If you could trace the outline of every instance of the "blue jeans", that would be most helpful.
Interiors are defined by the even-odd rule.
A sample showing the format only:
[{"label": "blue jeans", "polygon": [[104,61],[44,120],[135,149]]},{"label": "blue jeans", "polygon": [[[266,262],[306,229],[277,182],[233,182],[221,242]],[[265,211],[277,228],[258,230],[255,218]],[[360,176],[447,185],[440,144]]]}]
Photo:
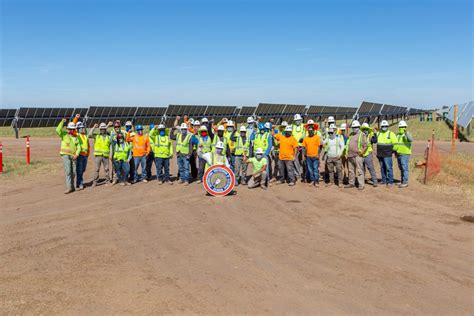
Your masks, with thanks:
[{"label": "blue jeans", "polygon": [[[147,175],[146,170],[146,156],[141,156],[139,157],[133,157],[134,161],[135,169],[135,173],[134,180],[136,181],[145,179]],[[141,169],[142,173],[139,179],[138,174],[138,168],[141,164]]]},{"label": "blue jeans", "polygon": [[181,181],[188,182],[189,180],[189,161],[187,156],[185,156],[181,155],[177,157],[178,167]]},{"label": "blue jeans", "polygon": [[320,163],[318,158],[314,157],[307,157],[306,159],[306,163],[308,171],[310,181],[313,182],[319,182],[319,165]]},{"label": "blue jeans", "polygon": [[404,154],[399,154],[397,158],[397,160],[401,175],[401,183],[404,184],[408,184],[409,172],[409,165],[410,155]]},{"label": "blue jeans", "polygon": [[235,173],[235,157],[234,155],[230,155],[230,157],[228,157],[228,161],[230,165],[231,170]]},{"label": "blue jeans", "polygon": [[381,174],[382,184],[392,184],[394,183],[393,176],[393,167],[392,158],[391,156],[389,157],[378,157],[379,162],[381,169]]},{"label": "blue jeans", "polygon": [[84,186],[83,175],[86,170],[88,160],[88,156],[78,156],[77,160],[76,161],[76,187]]},{"label": "blue jeans", "polygon": [[128,161],[122,161],[114,160],[114,165],[118,181],[121,182],[126,182],[129,173],[129,169],[130,167]]},{"label": "blue jeans", "polygon": [[[170,159],[168,158],[155,158],[155,162],[156,170],[157,180],[162,181],[170,181],[169,164]],[[164,168],[164,173],[163,171]]]}]

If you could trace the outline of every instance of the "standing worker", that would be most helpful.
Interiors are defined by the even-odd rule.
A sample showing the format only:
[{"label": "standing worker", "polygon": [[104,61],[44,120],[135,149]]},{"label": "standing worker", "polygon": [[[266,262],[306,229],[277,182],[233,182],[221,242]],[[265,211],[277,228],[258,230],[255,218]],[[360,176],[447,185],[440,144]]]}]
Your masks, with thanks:
[{"label": "standing worker", "polygon": [[366,135],[368,142],[368,148],[365,153],[363,159],[364,157],[364,175],[365,173],[365,166],[368,169],[371,176],[372,183],[373,187],[377,187],[378,180],[377,179],[375,168],[373,162],[373,157],[372,153],[373,149],[373,144],[377,142],[377,138],[368,123],[363,123],[361,127],[361,131]]},{"label": "standing worker", "polygon": [[330,186],[335,183],[334,172],[336,170],[338,182],[337,183],[339,188],[342,188],[343,181],[342,160],[341,158],[343,154],[345,146],[342,136],[336,134],[336,131],[334,127],[330,127],[328,130],[328,137],[324,139],[323,144],[326,160],[325,158],[326,167],[329,177],[329,181],[325,186]]},{"label": "standing worker", "polygon": [[[105,183],[110,184],[109,160],[110,152],[110,146],[111,144],[110,139],[110,135],[108,135],[107,130],[110,124],[100,123],[100,125],[96,124],[92,128],[89,133],[89,138],[94,138],[94,151],[95,173],[94,178],[92,186],[93,187],[97,186],[99,180],[100,168],[102,164],[104,166],[105,178],[106,178]],[[94,135],[94,130],[99,126],[99,134]]]},{"label": "standing worker", "polygon": [[244,157],[248,157],[250,149],[250,140],[247,136],[247,131],[246,127],[242,125],[239,130],[240,130],[240,136],[235,136],[236,132],[231,136],[231,140],[236,143],[235,144],[234,158],[235,164],[235,172],[234,170],[235,178],[235,185],[237,186],[241,183],[245,185],[247,181],[246,180],[247,175],[246,174],[247,169],[247,165],[244,160]]},{"label": "standing worker", "polygon": [[[198,141],[198,151],[200,146],[202,154],[204,154],[212,151],[212,142],[213,134],[209,134],[209,131],[207,126],[206,125],[202,125],[199,129],[199,133],[197,137]],[[198,155],[198,178],[197,183],[202,183],[203,178],[205,169],[206,161],[200,157]]]},{"label": "standing worker", "polygon": [[173,184],[170,179],[170,161],[173,155],[173,149],[172,142],[170,137],[166,135],[165,125],[160,124],[151,130],[149,134],[150,140],[150,146],[153,153],[154,153],[156,170],[157,180],[160,185],[164,183]]},{"label": "standing worker", "polygon": [[[278,180],[280,176],[279,163],[279,155],[280,149],[279,142],[275,139],[273,137],[273,147],[272,156],[274,163],[273,178],[274,180]],[[284,129],[289,125],[286,121],[283,121],[278,129],[274,129],[276,134],[284,133]]]},{"label": "standing worker", "polygon": [[[148,135],[144,134],[142,125],[136,125],[135,129],[136,133],[132,138],[126,139],[132,146],[132,152],[134,163],[134,175],[133,184],[139,181],[143,181],[143,183],[147,183],[146,159],[150,151],[150,146],[149,139]],[[141,165],[141,174],[139,178],[138,174],[138,169]]]},{"label": "standing worker", "polygon": [[393,163],[392,159],[393,151],[393,146],[397,143],[397,139],[396,134],[388,130],[389,126],[388,121],[384,120],[381,123],[381,130],[376,133],[377,139],[377,155],[379,162],[381,170],[381,175],[382,183],[388,187],[392,187],[394,183],[393,174]]},{"label": "standing worker", "polygon": [[130,184],[127,180],[130,166],[129,163],[132,159],[131,146],[128,142],[126,142],[124,134],[119,131],[114,134],[115,139],[113,147],[113,159],[114,167],[116,174],[116,178],[113,183],[114,185],[120,183],[121,186],[130,185]]},{"label": "standing worker", "polygon": [[364,160],[363,158],[368,148],[368,143],[366,135],[360,131],[360,123],[356,120],[354,120],[351,125],[352,131],[347,143],[345,151],[346,155],[348,159],[349,171],[349,183],[344,188],[351,188],[355,187],[355,183],[356,177],[358,182],[358,189],[363,191],[365,183],[364,166],[363,164]]},{"label": "standing worker", "polygon": [[77,159],[76,173],[77,173],[76,185],[78,190],[84,190],[84,181],[83,176],[86,170],[89,154],[90,143],[89,142],[89,138],[86,132],[85,126],[84,126],[83,122],[78,122],[76,126],[78,130],[77,138],[80,144],[81,151]]},{"label": "standing worker", "polygon": [[198,157],[201,158],[206,161],[206,165],[205,169],[207,170],[210,167],[216,165],[224,165],[230,168],[230,165],[227,158],[226,159],[225,150],[225,146],[223,142],[219,141],[218,141],[215,146],[215,150],[216,151],[212,152],[203,153],[201,149],[202,149],[201,145],[198,146]]},{"label": "standing worker", "polygon": [[302,144],[304,157],[305,157],[307,169],[307,173],[309,177],[309,184],[319,188],[319,152],[321,144],[321,137],[315,133],[318,129],[318,125],[313,122],[315,121],[309,120],[307,126],[307,131],[308,135],[304,137]]},{"label": "standing worker", "polygon": [[76,171],[76,161],[81,151],[81,147],[79,141],[76,136],[76,124],[70,121],[67,126],[67,131],[63,131],[63,126],[67,119],[62,119],[56,129],[56,133],[61,139],[61,145],[60,154],[63,160],[63,164],[66,178],[66,183],[67,191],[65,191],[65,195],[75,191],[74,183],[74,179]]},{"label": "standing worker", "polygon": [[263,189],[267,190],[267,186],[265,184],[267,176],[266,177],[267,167],[268,163],[263,151],[261,148],[257,148],[255,152],[255,157],[247,159],[244,155],[244,163],[248,164],[251,163],[252,165],[252,172],[251,177],[248,183],[248,189],[254,188],[259,186]]},{"label": "standing worker", "polygon": [[294,186],[296,181],[296,177],[294,167],[294,163],[298,153],[298,143],[296,139],[292,134],[292,129],[290,125],[285,128],[285,132],[284,136],[281,134],[276,134],[275,131],[272,131],[273,136],[280,144],[279,165],[280,179],[280,183],[283,184],[285,183],[285,171],[288,177],[289,186]]},{"label": "standing worker", "polygon": [[404,120],[400,121],[398,126],[399,128],[399,132],[397,135],[397,142],[395,148],[394,148],[396,152],[398,165],[400,170],[401,176],[401,183],[398,188],[405,188],[408,186],[409,170],[409,161],[412,151],[412,145],[413,139],[411,134],[406,131],[407,127],[407,123]]},{"label": "standing worker", "polygon": [[294,123],[292,126],[292,134],[298,143],[298,150],[297,157],[294,162],[297,176],[301,176],[301,181],[305,183],[306,171],[303,157],[302,144],[303,139],[306,135],[304,126],[302,123],[302,118],[300,114],[294,114]]},{"label": "standing worker", "polygon": [[[150,151],[146,159],[146,168],[147,180],[150,181],[152,180],[152,170],[153,164],[154,162],[155,164],[155,160],[153,149],[152,151],[150,146]],[[151,131],[155,128],[155,124],[153,123],[149,125],[149,129],[148,136],[150,132]],[[156,167],[156,163],[155,165],[155,169]]]},{"label": "standing worker", "polygon": [[[126,121],[125,126],[125,132],[127,132],[123,135],[126,135],[125,140],[130,144],[133,139],[133,137],[137,134],[134,130],[133,125],[131,121]],[[130,170],[128,178],[129,182],[133,182],[135,178],[135,166],[134,159],[132,158],[129,163]]]},{"label": "standing worker", "polygon": [[230,167],[233,172],[235,172],[235,156],[234,158],[235,153],[235,149],[236,145],[234,141],[232,141],[231,136],[235,134],[236,131],[234,122],[230,119],[227,123],[226,129],[224,135],[225,139],[226,137],[227,144],[229,148],[229,162],[231,167]]},{"label": "standing worker", "polygon": [[189,158],[192,153],[193,149],[193,145],[198,143],[197,139],[192,134],[188,132],[188,128],[186,123],[182,123],[180,127],[180,131],[176,134],[177,124],[172,129],[170,136],[172,140],[176,140],[176,144],[177,160],[180,178],[180,184],[190,185],[190,173],[189,171],[190,167],[189,162]]}]

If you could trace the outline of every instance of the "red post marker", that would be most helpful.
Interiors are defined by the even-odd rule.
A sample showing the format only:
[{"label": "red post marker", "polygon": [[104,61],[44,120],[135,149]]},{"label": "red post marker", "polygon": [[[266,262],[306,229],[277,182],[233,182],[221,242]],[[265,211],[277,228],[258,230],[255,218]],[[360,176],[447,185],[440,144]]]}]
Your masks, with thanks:
[{"label": "red post marker", "polygon": [[0,143],[0,175],[3,171],[3,146],[1,142]]},{"label": "red post marker", "polygon": [[26,162],[28,166],[30,163],[30,144],[29,135],[27,135],[26,138]]}]

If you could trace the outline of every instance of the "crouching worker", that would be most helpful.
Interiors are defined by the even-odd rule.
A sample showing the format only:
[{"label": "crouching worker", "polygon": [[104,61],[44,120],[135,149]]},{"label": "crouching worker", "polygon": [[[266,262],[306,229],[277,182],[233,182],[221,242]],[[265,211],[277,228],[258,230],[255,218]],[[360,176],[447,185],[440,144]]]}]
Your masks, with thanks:
[{"label": "crouching worker", "polygon": [[131,145],[125,141],[124,136],[121,132],[116,134],[116,142],[113,148],[113,162],[117,177],[114,181],[113,184],[121,183],[119,184],[123,186],[131,184],[127,180],[130,169],[129,163],[132,157],[131,152]]},{"label": "crouching worker", "polygon": [[64,169],[66,178],[67,191],[65,191],[65,194],[69,194],[75,190],[74,184],[74,180],[76,171],[76,162],[81,150],[80,144],[77,138],[76,129],[76,124],[70,121],[67,126],[67,131],[63,131],[63,126],[67,119],[63,119],[59,124],[56,129],[56,133],[61,139],[61,145],[60,154],[63,160]]},{"label": "crouching worker", "polygon": [[252,172],[251,177],[248,183],[248,189],[254,188],[259,186],[263,189],[267,189],[267,186],[265,186],[265,181],[267,174],[267,168],[268,162],[266,157],[264,157],[264,153],[262,148],[257,148],[255,152],[255,157],[248,159],[244,155],[244,162],[247,164],[252,163]]}]

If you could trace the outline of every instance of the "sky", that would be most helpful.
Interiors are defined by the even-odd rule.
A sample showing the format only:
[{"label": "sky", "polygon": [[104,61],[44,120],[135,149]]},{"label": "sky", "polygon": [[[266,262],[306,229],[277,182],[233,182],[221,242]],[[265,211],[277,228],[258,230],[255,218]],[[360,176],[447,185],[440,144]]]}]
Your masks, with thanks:
[{"label": "sky", "polygon": [[427,108],[473,101],[473,2],[468,0],[372,0],[294,1],[268,0],[213,1],[89,0],[0,0],[0,107],[122,105],[165,106],[169,104],[196,104],[250,106],[260,102],[317,105],[358,106],[363,100],[403,106]]}]

